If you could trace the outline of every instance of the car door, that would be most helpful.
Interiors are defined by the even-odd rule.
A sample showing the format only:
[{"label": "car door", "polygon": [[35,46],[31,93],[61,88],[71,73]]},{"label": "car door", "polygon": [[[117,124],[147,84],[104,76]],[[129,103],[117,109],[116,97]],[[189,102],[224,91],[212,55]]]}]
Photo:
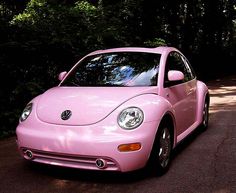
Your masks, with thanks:
[{"label": "car door", "polygon": [[[165,98],[172,104],[175,114],[177,130],[177,136],[183,132],[187,129],[194,124],[196,115],[196,79],[191,69],[188,64],[187,58],[175,51],[170,53],[169,54],[166,61],[164,80],[164,84],[163,93]],[[178,70],[184,73],[184,78],[182,81],[170,82],[167,76],[169,70]]]}]

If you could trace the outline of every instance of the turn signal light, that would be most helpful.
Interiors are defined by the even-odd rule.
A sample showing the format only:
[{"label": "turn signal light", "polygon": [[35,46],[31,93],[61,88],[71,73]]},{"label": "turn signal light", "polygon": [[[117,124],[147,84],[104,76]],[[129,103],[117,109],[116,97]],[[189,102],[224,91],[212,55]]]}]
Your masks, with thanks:
[{"label": "turn signal light", "polygon": [[121,152],[138,151],[137,150],[141,149],[141,144],[139,143],[133,143],[129,144],[123,144],[118,146],[118,150]]}]

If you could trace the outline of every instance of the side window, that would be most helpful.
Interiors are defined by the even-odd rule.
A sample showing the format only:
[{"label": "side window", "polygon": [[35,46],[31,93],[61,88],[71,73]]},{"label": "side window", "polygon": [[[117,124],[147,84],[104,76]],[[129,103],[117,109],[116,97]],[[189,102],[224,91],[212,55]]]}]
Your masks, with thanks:
[{"label": "side window", "polygon": [[184,62],[190,77],[191,77],[191,80],[195,78],[196,76],[194,71],[188,60],[184,57],[182,55],[182,58]]},{"label": "side window", "polygon": [[[166,62],[165,73],[164,81],[165,87],[170,86],[171,86],[192,80],[194,76],[189,66],[186,66],[186,64],[187,60],[181,55],[177,52],[171,52],[168,57]],[[179,81],[170,83],[168,80],[168,71],[170,71],[171,70],[177,70],[183,72],[184,76],[184,80],[183,81]]]}]

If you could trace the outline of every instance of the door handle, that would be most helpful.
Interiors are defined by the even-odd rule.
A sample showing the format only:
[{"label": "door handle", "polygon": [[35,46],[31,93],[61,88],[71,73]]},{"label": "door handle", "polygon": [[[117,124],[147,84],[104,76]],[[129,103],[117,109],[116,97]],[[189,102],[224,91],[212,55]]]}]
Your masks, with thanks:
[{"label": "door handle", "polygon": [[192,88],[188,91],[192,92],[196,89]]},{"label": "door handle", "polygon": [[188,92],[187,90],[187,95],[188,95],[192,94],[195,90],[196,89],[192,88],[191,89],[190,88]]}]

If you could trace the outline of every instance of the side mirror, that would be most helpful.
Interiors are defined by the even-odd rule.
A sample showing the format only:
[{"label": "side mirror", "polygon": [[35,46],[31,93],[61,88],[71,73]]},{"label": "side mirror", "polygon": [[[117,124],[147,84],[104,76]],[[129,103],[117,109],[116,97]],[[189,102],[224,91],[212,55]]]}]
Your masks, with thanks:
[{"label": "side mirror", "polygon": [[179,81],[184,79],[184,74],[180,71],[175,70],[171,70],[169,71],[168,72],[168,80],[171,81]]},{"label": "side mirror", "polygon": [[68,72],[65,71],[61,72],[58,76],[58,80],[61,81],[62,81],[67,74],[67,73]]}]

